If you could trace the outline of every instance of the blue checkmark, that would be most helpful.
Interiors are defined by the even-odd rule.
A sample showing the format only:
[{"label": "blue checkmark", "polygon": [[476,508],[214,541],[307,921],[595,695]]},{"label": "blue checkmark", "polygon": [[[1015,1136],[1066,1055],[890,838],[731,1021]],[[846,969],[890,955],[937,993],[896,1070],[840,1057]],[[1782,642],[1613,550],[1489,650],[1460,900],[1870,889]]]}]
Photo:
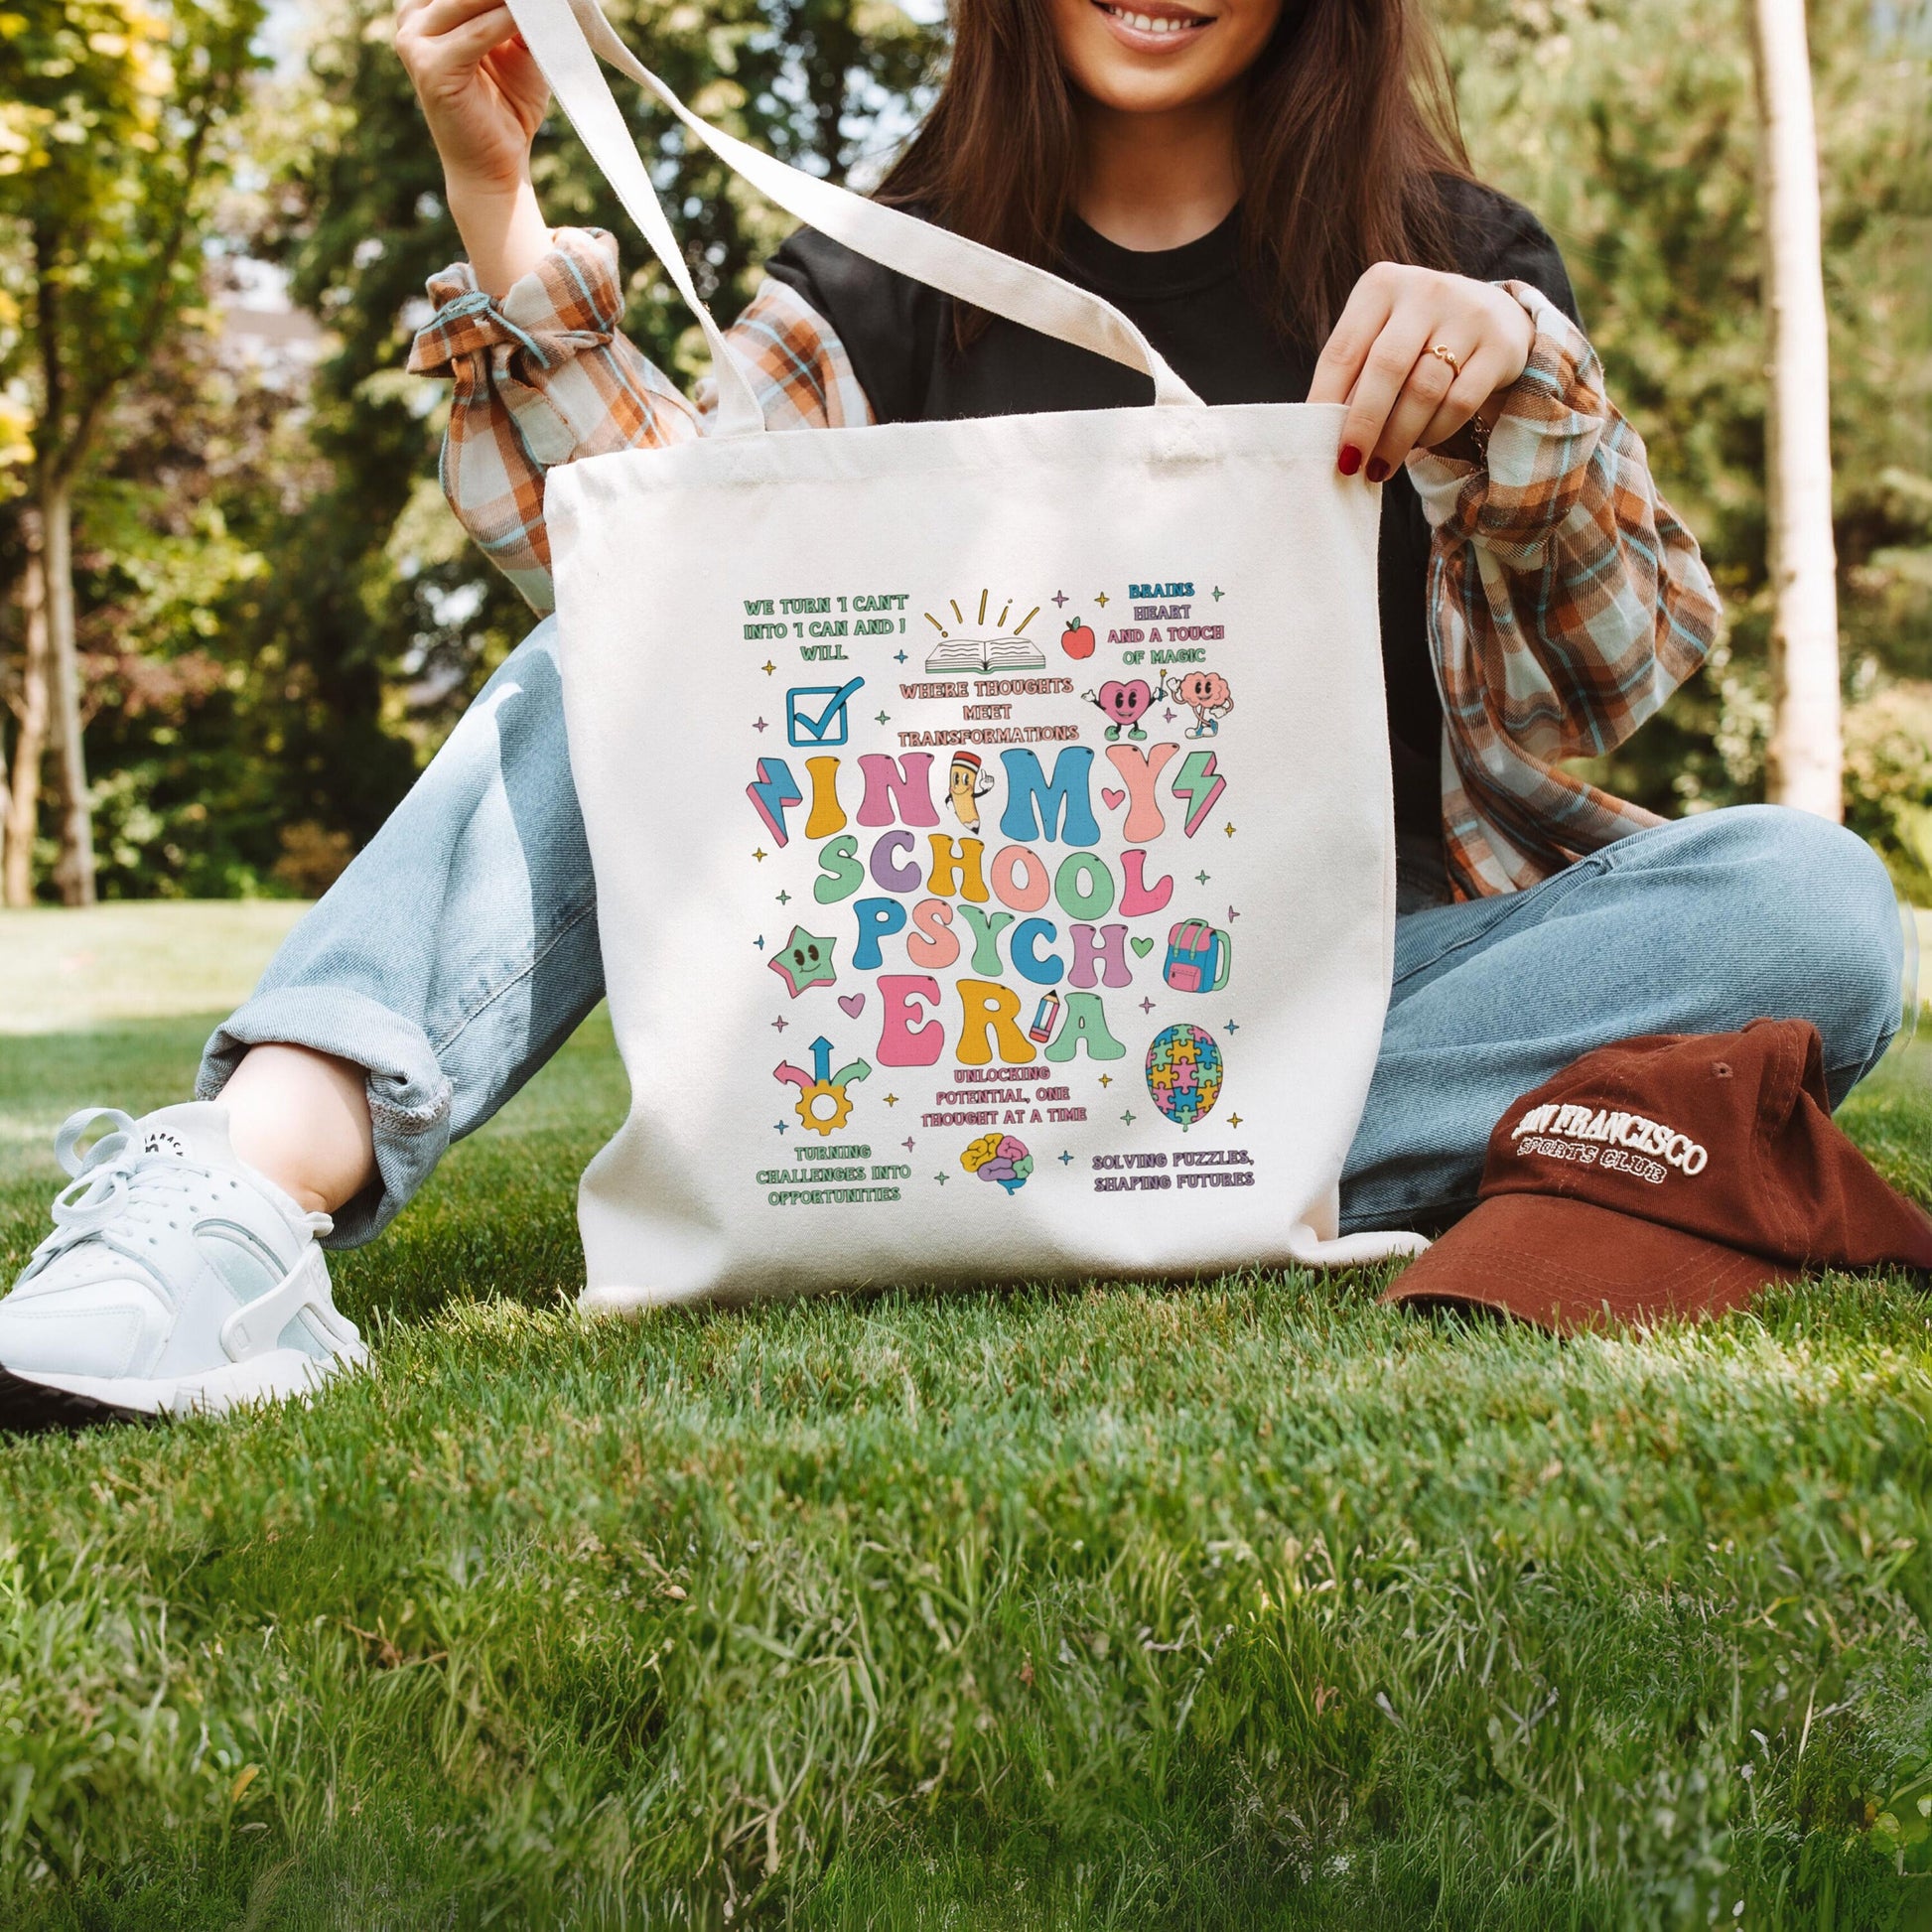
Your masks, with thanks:
[{"label": "blue checkmark", "polygon": [[786,716],[789,742],[793,747],[842,746],[848,742],[849,726],[846,708],[851,697],[862,687],[865,680],[861,676],[840,687],[805,687],[789,689],[786,694]]}]

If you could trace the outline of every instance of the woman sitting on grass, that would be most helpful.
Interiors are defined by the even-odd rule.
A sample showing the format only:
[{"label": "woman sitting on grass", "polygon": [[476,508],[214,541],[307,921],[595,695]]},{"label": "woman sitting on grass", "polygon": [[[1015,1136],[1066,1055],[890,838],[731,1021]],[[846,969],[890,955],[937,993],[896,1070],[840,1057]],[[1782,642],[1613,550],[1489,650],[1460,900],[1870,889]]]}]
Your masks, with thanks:
[{"label": "woman sitting on grass", "polygon": [[[1383,492],[1379,589],[1401,877],[1393,998],[1369,1100],[1342,1178],[1343,1229],[1441,1226],[1471,1204],[1490,1128],[1509,1101],[1594,1045],[1640,1033],[1727,1031],[1760,1014],[1805,1017],[1821,1032],[1835,1103],[1881,1055],[1899,1020],[1899,927],[1884,870],[1852,834],[1792,811],[1741,807],[1666,824],[1560,768],[1619,745],[1705,659],[1720,608],[1694,542],[1658,494],[1640,440],[1607,399],[1557,249],[1530,211],[1473,180],[1414,0],[956,0],[953,62],[931,112],[880,194],[1112,299],[1207,402],[1345,402],[1337,469]],[[604,992],[593,878],[567,758],[552,622],[542,622],[500,668],[389,824],[286,942],[254,997],[210,1039],[194,1102],[116,1126],[81,1157],[77,1114],[60,1144],[75,1182],[55,1205],[56,1229],[0,1309],[0,1408],[15,1420],[224,1405],[302,1387],[363,1351],[332,1304],[320,1245],[369,1241],[420,1187],[450,1142],[483,1123],[567,1037]],[[608,234],[545,226],[528,170],[546,88],[496,0],[402,0],[396,38],[439,150],[469,262],[441,273],[410,366],[455,378],[443,477],[459,517],[539,612],[549,609],[543,471],[580,455],[703,436],[710,419],[619,334],[621,278]],[[775,429],[1132,405],[1147,400],[1145,377],[951,301],[804,230],[782,245],[732,337]]]}]

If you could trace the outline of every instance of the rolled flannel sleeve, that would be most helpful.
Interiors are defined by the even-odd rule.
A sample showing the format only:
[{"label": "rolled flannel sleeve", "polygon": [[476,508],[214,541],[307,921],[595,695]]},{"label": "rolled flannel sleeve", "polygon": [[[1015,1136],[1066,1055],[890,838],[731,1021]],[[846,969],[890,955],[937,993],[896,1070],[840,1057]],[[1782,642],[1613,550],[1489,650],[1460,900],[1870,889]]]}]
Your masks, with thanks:
[{"label": "rolled flannel sleeve", "polygon": [[[408,367],[453,379],[452,409],[442,456],[442,485],[461,523],[538,613],[555,605],[542,503],[544,471],[578,457],[684,442],[709,431],[715,418],[715,396],[708,376],[691,401],[621,334],[622,293],[617,244],[606,230],[562,228],[554,232],[552,249],[497,302],[478,290],[469,264],[454,265],[429,282],[437,313],[416,338]],[[873,412],[845,349],[831,328],[793,288],[767,278],[726,337],[759,399],[767,431],[871,423]]]},{"label": "rolled flannel sleeve", "polygon": [[537,612],[547,612],[554,603],[543,511],[543,472],[574,457],[686,441],[700,433],[699,411],[621,334],[621,300],[616,241],[606,230],[562,228],[554,232],[552,249],[498,300],[481,291],[467,262],[443,270],[427,285],[437,311],[415,339],[407,366],[416,373],[449,376],[453,384],[451,414],[442,455],[442,485],[461,523]]},{"label": "rolled flannel sleeve", "polygon": [[1654,816],[1557,767],[1560,759],[1603,755],[1627,739],[1705,660],[1720,631],[1723,608],[1695,540],[1656,487],[1642,440],[1605,394],[1601,365],[1582,331],[1532,285],[1504,282],[1536,325],[1530,360],[1489,435],[1485,461],[1475,464],[1418,451],[1408,465],[1433,530],[1430,618],[1446,703],[1445,821],[1452,880],[1467,895],[1525,886],[1618,836],[1656,822]]}]

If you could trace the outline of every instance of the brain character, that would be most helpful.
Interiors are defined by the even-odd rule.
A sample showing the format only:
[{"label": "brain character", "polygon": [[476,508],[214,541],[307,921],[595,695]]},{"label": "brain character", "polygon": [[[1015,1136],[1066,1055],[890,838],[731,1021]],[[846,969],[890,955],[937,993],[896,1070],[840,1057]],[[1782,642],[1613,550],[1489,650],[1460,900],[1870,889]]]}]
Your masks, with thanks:
[{"label": "brain character", "polygon": [[1185,734],[1193,739],[1217,734],[1220,719],[1232,711],[1232,696],[1227,680],[1218,674],[1205,671],[1191,671],[1174,677],[1169,687],[1169,693],[1174,701],[1195,712],[1196,725]]}]

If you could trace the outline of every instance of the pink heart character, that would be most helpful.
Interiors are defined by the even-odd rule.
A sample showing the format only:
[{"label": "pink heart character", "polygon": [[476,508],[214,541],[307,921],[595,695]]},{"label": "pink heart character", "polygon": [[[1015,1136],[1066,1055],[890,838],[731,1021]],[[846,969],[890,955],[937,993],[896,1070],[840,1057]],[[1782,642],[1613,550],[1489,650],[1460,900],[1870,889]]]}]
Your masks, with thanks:
[{"label": "pink heart character", "polygon": [[1134,724],[1153,703],[1153,691],[1145,680],[1136,679],[1129,681],[1109,680],[1100,686],[1097,696],[1099,708],[1109,717],[1122,724]]},{"label": "pink heart character", "polygon": [[843,1012],[850,1018],[857,1019],[863,1010],[866,996],[862,993],[858,993],[839,997],[837,1003]]},{"label": "pink heart character", "polygon": [[1126,800],[1128,794],[1124,789],[1103,788],[1100,794],[1104,805],[1110,810],[1119,808]]}]

